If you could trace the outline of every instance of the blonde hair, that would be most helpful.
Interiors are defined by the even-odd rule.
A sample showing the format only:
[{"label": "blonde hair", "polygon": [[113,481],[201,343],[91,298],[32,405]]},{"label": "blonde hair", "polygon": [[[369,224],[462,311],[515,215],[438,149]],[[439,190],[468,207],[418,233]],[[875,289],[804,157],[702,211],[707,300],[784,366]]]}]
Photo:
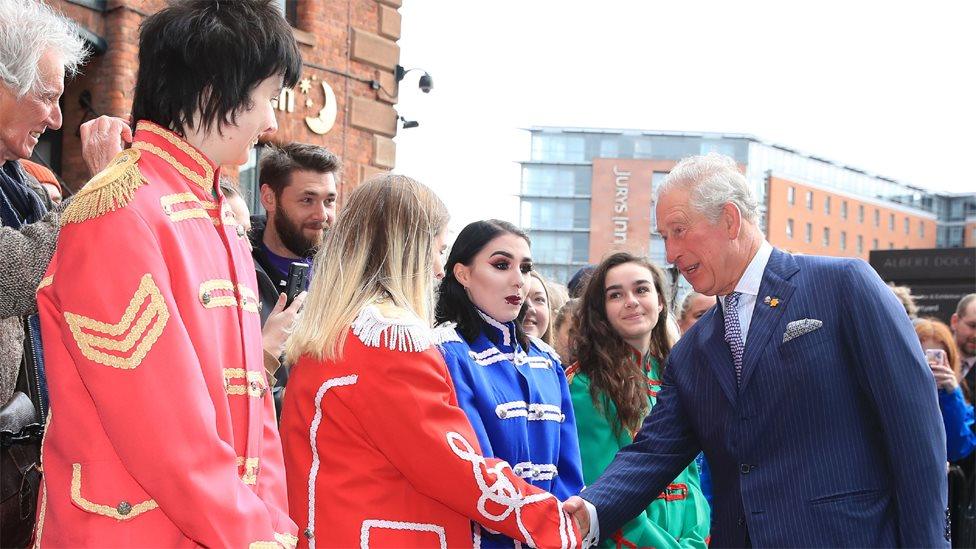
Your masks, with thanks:
[{"label": "blonde hair", "polygon": [[314,260],[314,274],[302,315],[286,347],[286,361],[293,364],[304,354],[320,360],[340,359],[348,329],[365,305],[386,298],[431,323],[433,310],[433,249],[435,237],[447,226],[449,215],[444,204],[429,188],[406,176],[387,174],[371,179],[354,190]]}]

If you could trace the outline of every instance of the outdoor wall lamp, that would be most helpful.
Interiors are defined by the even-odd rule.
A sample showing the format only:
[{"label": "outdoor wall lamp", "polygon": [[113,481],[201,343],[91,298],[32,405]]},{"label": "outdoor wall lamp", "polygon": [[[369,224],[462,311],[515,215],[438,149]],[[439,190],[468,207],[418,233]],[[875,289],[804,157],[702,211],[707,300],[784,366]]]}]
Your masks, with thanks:
[{"label": "outdoor wall lamp", "polygon": [[407,129],[419,127],[419,122],[414,120],[407,120],[402,116],[398,116],[398,119],[402,124],[403,129]]}]

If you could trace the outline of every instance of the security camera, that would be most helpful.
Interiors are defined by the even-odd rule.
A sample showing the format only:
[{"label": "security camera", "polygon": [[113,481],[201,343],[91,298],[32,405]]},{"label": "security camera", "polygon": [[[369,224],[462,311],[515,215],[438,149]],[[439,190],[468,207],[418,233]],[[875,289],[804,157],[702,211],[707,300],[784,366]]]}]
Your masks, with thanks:
[{"label": "security camera", "polygon": [[432,78],[429,74],[425,72],[419,79],[419,86],[420,90],[424,93],[429,93],[433,88],[433,82]]}]

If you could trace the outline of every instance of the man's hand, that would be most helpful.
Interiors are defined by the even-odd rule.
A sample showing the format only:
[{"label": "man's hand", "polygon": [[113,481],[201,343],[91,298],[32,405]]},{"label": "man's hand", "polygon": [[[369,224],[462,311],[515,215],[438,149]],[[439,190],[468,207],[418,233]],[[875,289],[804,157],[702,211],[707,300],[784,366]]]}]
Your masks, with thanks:
[{"label": "man's hand", "polygon": [[120,118],[104,115],[82,124],[79,130],[83,157],[92,176],[103,170],[117,154],[122,151],[125,143],[131,143],[133,138],[131,129],[125,121]]},{"label": "man's hand", "polygon": [[293,301],[291,305],[286,308],[287,294],[281,293],[275,306],[269,315],[262,330],[263,347],[266,352],[275,357],[279,357],[284,349],[285,343],[291,332],[298,318],[299,313],[308,292],[301,292]]},{"label": "man's hand", "polygon": [[583,499],[577,496],[572,496],[563,503],[563,509],[573,517],[577,524],[580,531],[581,541],[588,536],[590,527],[589,520],[589,514],[584,503]]}]

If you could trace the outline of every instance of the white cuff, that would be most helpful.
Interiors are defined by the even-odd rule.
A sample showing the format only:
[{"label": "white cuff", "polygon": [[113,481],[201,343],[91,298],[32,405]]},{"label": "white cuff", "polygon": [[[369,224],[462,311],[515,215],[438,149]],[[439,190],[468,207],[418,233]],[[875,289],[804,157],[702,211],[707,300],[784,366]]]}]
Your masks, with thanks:
[{"label": "white cuff", "polygon": [[600,534],[597,511],[594,505],[585,499],[583,501],[589,516],[589,534],[583,539],[582,548],[594,547],[600,542]]}]

